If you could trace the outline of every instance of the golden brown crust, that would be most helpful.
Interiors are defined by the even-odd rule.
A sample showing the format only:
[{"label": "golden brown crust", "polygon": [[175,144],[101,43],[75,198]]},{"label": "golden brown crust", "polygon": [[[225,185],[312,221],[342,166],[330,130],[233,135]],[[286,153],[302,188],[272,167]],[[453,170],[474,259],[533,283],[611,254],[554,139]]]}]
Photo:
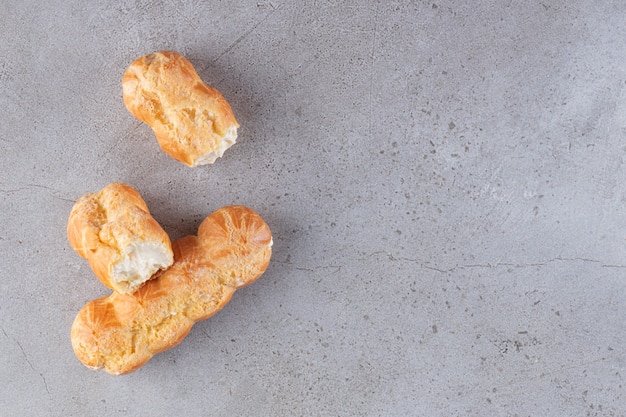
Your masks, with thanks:
[{"label": "golden brown crust", "polygon": [[235,142],[238,125],[229,104],[216,89],[203,83],[190,62],[179,53],[171,51],[160,51],[139,58],[133,62],[125,72],[122,81],[124,103],[131,114],[152,128],[161,147],[167,154],[189,166],[194,166],[211,163]]},{"label": "golden brown crust", "polygon": [[[90,193],[80,198],[73,207],[68,218],[67,232],[69,243],[79,255],[87,260],[100,281],[109,288],[122,293],[132,292],[153,275],[158,269],[169,267],[173,261],[173,253],[170,240],[166,233],[151,215],[144,201],[136,190],[128,185],[120,183],[111,183],[97,193]],[[160,257],[154,265],[142,265],[144,270],[134,265],[125,266],[134,258],[133,251],[139,252],[142,247],[151,248],[152,252],[158,253]]]},{"label": "golden brown crust", "polygon": [[175,261],[173,265],[145,284],[133,294],[114,294],[90,302],[78,313],[71,330],[72,345],[79,360],[88,367],[105,370],[112,374],[122,374],[132,372],[147,362],[153,355],[170,348],[181,342],[195,322],[208,318],[220,310],[230,299],[235,290],[255,281],[267,268],[271,255],[272,236],[269,227],[257,213],[248,208],[240,206],[230,206],[218,210],[206,218],[199,227],[198,236],[188,236],[173,242]]}]

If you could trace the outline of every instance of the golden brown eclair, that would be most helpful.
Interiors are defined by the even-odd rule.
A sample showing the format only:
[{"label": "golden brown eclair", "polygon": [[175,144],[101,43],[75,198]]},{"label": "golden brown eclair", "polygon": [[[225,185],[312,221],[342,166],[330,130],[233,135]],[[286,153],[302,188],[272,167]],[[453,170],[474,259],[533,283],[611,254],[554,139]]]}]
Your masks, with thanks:
[{"label": "golden brown eclair", "polygon": [[203,83],[190,62],[179,53],[171,51],[160,51],[139,58],[130,65],[123,76],[122,82],[124,103],[129,112],[138,119],[148,124],[153,130],[162,149],[173,158],[192,167],[212,163],[236,142],[238,124],[229,104],[219,91]]},{"label": "golden brown eclair", "polygon": [[86,366],[113,374],[125,374],[138,369],[154,355],[180,343],[190,330],[194,322],[208,318],[224,307],[236,290],[255,281],[267,268],[271,255],[272,237],[269,227],[257,213],[243,206],[228,206],[220,209],[207,217],[200,225],[197,236],[188,236],[173,242],[175,263],[132,294],[115,294],[91,301],[80,310],[71,328],[72,345],[79,360]]},{"label": "golden brown eclair", "polygon": [[79,255],[87,260],[98,278],[104,285],[120,293],[132,292],[153,276],[159,270],[169,267],[173,262],[173,253],[170,240],[166,233],[151,215],[145,202],[136,190],[128,185],[120,183],[112,183],[95,193],[86,194],[75,203],[69,215],[67,231],[69,243]]}]

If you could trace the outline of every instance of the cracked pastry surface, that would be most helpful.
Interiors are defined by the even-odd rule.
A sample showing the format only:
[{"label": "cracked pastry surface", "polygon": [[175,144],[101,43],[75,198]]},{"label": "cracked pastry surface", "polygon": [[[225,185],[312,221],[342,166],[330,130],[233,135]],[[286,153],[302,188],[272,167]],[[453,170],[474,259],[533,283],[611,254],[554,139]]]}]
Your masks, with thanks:
[{"label": "cracked pastry surface", "polygon": [[123,99],[126,107],[132,115],[152,128],[160,146],[171,157],[191,167],[210,164],[223,155],[226,150],[236,142],[238,124],[229,104],[219,91],[203,82],[190,62],[182,55],[173,51],[160,51],[138,58],[129,66],[122,78]]},{"label": "cracked pastry surface", "polygon": [[68,218],[67,234],[70,245],[81,256],[87,260],[99,280],[108,287],[120,293],[126,293],[134,291],[158,271],[168,267],[173,263],[173,252],[170,240],[166,233],[151,215],[145,202],[136,190],[128,185],[120,183],[112,183],[95,193],[86,194],[75,203]]}]

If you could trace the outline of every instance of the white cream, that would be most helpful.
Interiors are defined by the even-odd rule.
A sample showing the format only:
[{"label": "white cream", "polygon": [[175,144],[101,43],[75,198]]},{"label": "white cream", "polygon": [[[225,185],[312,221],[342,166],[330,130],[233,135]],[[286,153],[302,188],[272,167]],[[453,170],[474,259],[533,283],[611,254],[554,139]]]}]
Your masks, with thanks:
[{"label": "white cream", "polygon": [[202,165],[210,164],[214,163],[217,158],[222,157],[225,151],[234,144],[236,143],[237,135],[237,128],[233,126],[229,129],[221,140],[220,147],[216,150],[205,155],[200,156],[193,164],[194,167]]},{"label": "white cream", "polygon": [[159,270],[169,267],[173,262],[173,256],[162,244],[154,243],[138,242],[130,245],[126,248],[121,260],[113,267],[112,274],[112,278],[120,285],[127,288],[128,291],[132,291],[155,274]]}]

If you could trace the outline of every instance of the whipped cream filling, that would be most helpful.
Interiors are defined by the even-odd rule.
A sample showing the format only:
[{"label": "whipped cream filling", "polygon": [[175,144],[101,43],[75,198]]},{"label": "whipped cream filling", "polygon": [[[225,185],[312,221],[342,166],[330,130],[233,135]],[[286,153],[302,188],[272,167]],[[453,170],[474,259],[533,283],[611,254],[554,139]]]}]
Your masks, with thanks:
[{"label": "whipped cream filling", "polygon": [[150,279],[155,273],[161,269],[167,268],[173,264],[173,255],[162,244],[149,242],[138,242],[130,245],[125,249],[121,259],[113,268],[112,273],[112,277],[118,285],[124,288],[129,292],[133,291],[146,281]]}]

